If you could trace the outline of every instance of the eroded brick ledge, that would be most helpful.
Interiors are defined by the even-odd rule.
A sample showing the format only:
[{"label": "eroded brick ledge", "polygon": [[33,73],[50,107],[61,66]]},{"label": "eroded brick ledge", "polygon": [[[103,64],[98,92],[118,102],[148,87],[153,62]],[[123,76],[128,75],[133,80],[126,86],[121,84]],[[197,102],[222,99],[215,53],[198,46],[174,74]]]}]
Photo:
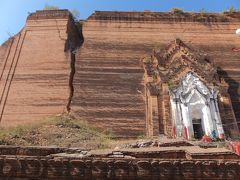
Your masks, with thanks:
[{"label": "eroded brick ledge", "polygon": [[53,19],[51,18],[59,19],[63,18],[63,19],[67,18],[72,15],[71,14],[67,9],[63,9],[59,10],[39,10],[34,13],[31,13],[28,17],[27,19],[29,20],[46,19]]},{"label": "eroded brick ledge", "polygon": [[[111,178],[118,179],[124,178],[131,179],[137,178],[156,179],[207,179],[211,178],[220,179],[238,179],[240,175],[240,163],[239,158],[220,160],[216,155],[216,159],[208,160],[208,155],[205,155],[206,159],[195,159],[189,160],[180,154],[180,151],[168,151],[172,156],[154,156],[154,158],[149,158],[151,154],[158,152],[159,151],[147,151],[140,157],[134,157],[134,154],[141,153],[140,149],[138,153],[136,150],[132,151],[132,156],[126,154],[132,150],[116,151],[108,150],[88,151],[77,148],[36,147],[27,147],[1,146],[0,149],[1,154],[0,159],[0,177],[16,178],[55,179],[73,179],[77,178],[90,179],[96,178],[103,179]],[[160,154],[165,154],[162,150]]]}]

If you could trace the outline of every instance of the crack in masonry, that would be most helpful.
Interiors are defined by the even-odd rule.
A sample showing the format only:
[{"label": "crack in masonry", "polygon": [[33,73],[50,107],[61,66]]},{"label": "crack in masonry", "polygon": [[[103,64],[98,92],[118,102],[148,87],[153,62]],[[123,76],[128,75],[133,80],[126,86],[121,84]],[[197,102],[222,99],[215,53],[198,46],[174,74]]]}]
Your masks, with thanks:
[{"label": "crack in masonry", "polygon": [[[61,36],[61,30],[60,29],[56,18],[54,18],[56,25],[57,30],[59,39],[63,41],[64,41],[68,40],[64,38],[62,37]],[[33,20],[36,22],[37,24],[37,20]]]},{"label": "crack in masonry", "polygon": [[60,39],[61,40],[65,41],[68,40],[62,37],[61,36],[61,32],[59,28],[58,21],[57,23],[57,19],[53,19],[55,20],[58,33],[58,35]]},{"label": "crack in masonry", "polygon": [[[66,107],[67,113],[70,113],[71,109],[71,105],[74,93],[74,84],[73,86],[74,76],[76,71],[75,66],[76,59],[76,55],[78,51],[81,47],[84,41],[84,39],[82,33],[82,29],[77,27],[76,22],[72,21],[71,21],[69,26],[68,26],[68,30],[70,30],[69,34],[68,33],[68,38],[66,42],[68,43],[67,46],[68,46],[67,49],[69,49],[70,55],[70,68],[69,81],[68,86],[69,84],[69,94],[68,101]],[[70,29],[69,28],[70,27]]]},{"label": "crack in masonry", "polygon": [[73,82],[75,72],[75,68],[76,54],[75,56],[76,52],[77,51],[71,51],[71,56],[70,54],[71,58],[70,69],[71,69],[70,73],[69,82],[69,95],[68,102],[66,108],[68,113],[69,113],[71,109],[70,105],[71,105],[72,98],[74,93],[74,89]]},{"label": "crack in masonry", "polygon": [[[71,107],[70,108],[72,100],[74,92],[73,79],[74,79],[75,69],[75,63],[76,59],[75,55],[77,51],[75,50],[70,50],[70,70],[68,86],[69,86],[69,95],[66,107],[67,113],[70,113]],[[61,41],[62,40],[66,42],[68,40],[61,37],[61,32],[59,28],[59,26],[57,20],[58,19],[53,19],[55,20],[58,33],[58,35]]]}]

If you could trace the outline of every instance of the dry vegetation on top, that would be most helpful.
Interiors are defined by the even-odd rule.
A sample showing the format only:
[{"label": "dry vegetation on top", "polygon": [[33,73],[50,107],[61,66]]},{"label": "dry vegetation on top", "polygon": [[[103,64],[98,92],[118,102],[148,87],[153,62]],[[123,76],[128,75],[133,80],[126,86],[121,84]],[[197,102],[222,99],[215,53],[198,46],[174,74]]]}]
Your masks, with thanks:
[{"label": "dry vegetation on top", "polygon": [[[27,146],[45,146],[68,147],[74,147],[83,149],[87,150],[96,149],[103,149],[107,148],[112,149],[126,148],[153,147],[158,146],[162,144],[171,144],[168,146],[175,146],[174,143],[184,142],[184,140],[178,139],[178,140],[165,137],[154,137],[150,138],[143,136],[138,137],[133,139],[117,139],[109,132],[103,132],[96,128],[92,127],[86,122],[82,120],[76,119],[70,116],[62,115],[63,116],[52,117],[45,120],[40,123],[36,124],[32,124],[24,126],[19,126],[11,128],[0,128],[0,145]],[[217,147],[221,147],[221,148],[226,146],[225,142],[220,142],[204,143],[200,141],[191,141],[192,145],[199,146],[204,148]]]},{"label": "dry vegetation on top", "polygon": [[68,116],[61,116],[59,117],[53,117],[48,119],[41,123],[33,125],[24,126],[20,126],[12,128],[0,128],[0,144],[3,145],[29,146],[48,146],[71,147],[79,147],[85,149],[89,149],[110,148],[112,140],[112,135],[107,132],[101,132],[95,128],[91,127],[84,121],[72,118]]}]

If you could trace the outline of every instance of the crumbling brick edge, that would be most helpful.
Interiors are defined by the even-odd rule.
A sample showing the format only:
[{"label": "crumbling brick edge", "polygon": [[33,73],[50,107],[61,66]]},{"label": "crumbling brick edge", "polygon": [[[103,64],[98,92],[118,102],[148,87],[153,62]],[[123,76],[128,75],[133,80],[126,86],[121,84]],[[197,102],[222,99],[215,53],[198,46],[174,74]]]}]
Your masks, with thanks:
[{"label": "crumbling brick edge", "polygon": [[[110,158],[106,156],[98,157],[84,157],[77,153],[81,149],[74,149],[51,147],[26,147],[4,146],[0,146],[0,179],[3,178],[52,179],[74,179],[78,178],[91,179],[118,179],[122,178],[127,179],[131,178],[150,179],[154,178],[161,179],[208,179],[212,178],[217,179],[239,179],[240,175],[240,160],[214,159],[213,160],[207,159],[196,160],[151,158],[115,158],[117,157]],[[58,153],[64,153],[64,156],[57,156]]]},{"label": "crumbling brick edge", "polygon": [[91,159],[73,159],[65,158],[51,159],[40,157],[6,157],[4,158],[0,158],[0,177],[25,178],[77,178],[81,177],[88,178],[104,178],[102,179],[111,178],[127,177],[138,178],[167,178],[174,179],[178,178],[185,179],[192,179],[197,178],[206,179],[210,178],[221,179],[238,179],[240,176],[240,161],[230,161],[204,160],[198,161],[194,160],[165,160],[143,159],[136,159],[132,160],[128,159],[99,159],[95,158]]}]

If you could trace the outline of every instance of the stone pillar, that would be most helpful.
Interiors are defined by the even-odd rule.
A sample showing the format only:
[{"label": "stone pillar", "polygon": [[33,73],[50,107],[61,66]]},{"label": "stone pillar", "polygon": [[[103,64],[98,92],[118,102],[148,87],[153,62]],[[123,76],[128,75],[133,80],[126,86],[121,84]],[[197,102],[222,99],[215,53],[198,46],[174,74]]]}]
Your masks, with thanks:
[{"label": "stone pillar", "polygon": [[209,107],[210,106],[204,106],[202,110],[203,114],[204,126],[205,130],[205,134],[209,136],[211,135],[211,133],[214,129],[213,124],[213,120],[211,115],[211,111]]},{"label": "stone pillar", "polygon": [[221,137],[219,138],[224,137],[224,132],[221,118],[219,108],[217,99],[215,99],[215,103],[214,101],[216,108],[216,113],[215,113],[217,117],[216,125],[218,136]]},{"label": "stone pillar", "polygon": [[170,110],[171,114],[170,112],[171,117],[172,127],[172,135],[175,139],[177,135],[176,129],[178,118],[177,108],[177,104],[175,100],[171,95],[170,97],[170,102],[171,106]]},{"label": "stone pillar", "polygon": [[182,130],[183,132],[182,128],[183,130],[182,121],[182,114],[180,106],[180,99],[177,95],[172,92],[170,96],[171,108],[171,120],[172,124],[173,136],[178,137],[182,137],[183,135]]},{"label": "stone pillar", "polygon": [[226,136],[230,136],[231,138],[238,137],[239,133],[239,129],[238,128],[236,119],[235,114],[234,114],[232,105],[231,100],[229,94],[225,93],[221,93],[221,97],[219,99],[219,109],[221,114],[224,132],[225,132]]},{"label": "stone pillar", "polygon": [[150,94],[149,90],[148,92],[147,90],[146,99],[146,134],[148,137],[153,136],[153,131],[152,124],[153,126],[152,117],[152,100]]},{"label": "stone pillar", "polygon": [[158,136],[159,134],[159,119],[158,104],[158,97],[156,96],[152,96],[152,114],[153,130],[153,136]]},{"label": "stone pillar", "polygon": [[216,132],[217,137],[221,138],[222,136],[223,138],[224,134],[221,118],[219,113],[220,113],[219,111],[217,99],[218,98],[217,95],[218,92],[216,91],[212,91],[212,96],[210,100],[210,103],[209,104],[212,117],[213,124],[213,128]]},{"label": "stone pillar", "polygon": [[148,137],[155,136],[159,135],[159,121],[158,104],[158,97],[156,96],[151,95],[149,91],[147,93],[147,100],[146,113],[147,111],[146,120],[146,127],[147,131],[146,133]]},{"label": "stone pillar", "polygon": [[170,102],[170,98],[168,86],[167,84],[163,84],[162,87],[163,96],[162,94],[163,102],[162,100],[163,104],[163,110],[162,114],[163,118],[164,134],[168,136],[171,136],[172,134],[172,125],[170,117],[170,107],[171,109]]},{"label": "stone pillar", "polygon": [[180,104],[183,118],[183,129],[184,137],[187,139],[191,139],[193,135],[192,125],[189,114],[189,110],[188,106],[182,103]]},{"label": "stone pillar", "polygon": [[219,110],[222,121],[223,128],[225,133],[226,137],[232,137],[230,138],[239,137],[239,130],[236,119],[233,109],[231,100],[230,96],[228,92],[229,85],[222,79],[221,82],[219,92],[219,103],[218,101],[219,106]]},{"label": "stone pillar", "polygon": [[163,115],[163,106],[164,108],[163,104],[164,105],[163,101],[163,97],[161,93],[158,97],[158,113],[159,117],[158,115],[159,123],[159,134],[164,134],[164,130]]},{"label": "stone pillar", "polygon": [[177,133],[179,137],[183,137],[183,126],[184,128],[183,123],[183,118],[180,99],[178,96],[176,104],[177,106],[178,121],[176,125],[177,127],[176,126],[177,130]]}]

